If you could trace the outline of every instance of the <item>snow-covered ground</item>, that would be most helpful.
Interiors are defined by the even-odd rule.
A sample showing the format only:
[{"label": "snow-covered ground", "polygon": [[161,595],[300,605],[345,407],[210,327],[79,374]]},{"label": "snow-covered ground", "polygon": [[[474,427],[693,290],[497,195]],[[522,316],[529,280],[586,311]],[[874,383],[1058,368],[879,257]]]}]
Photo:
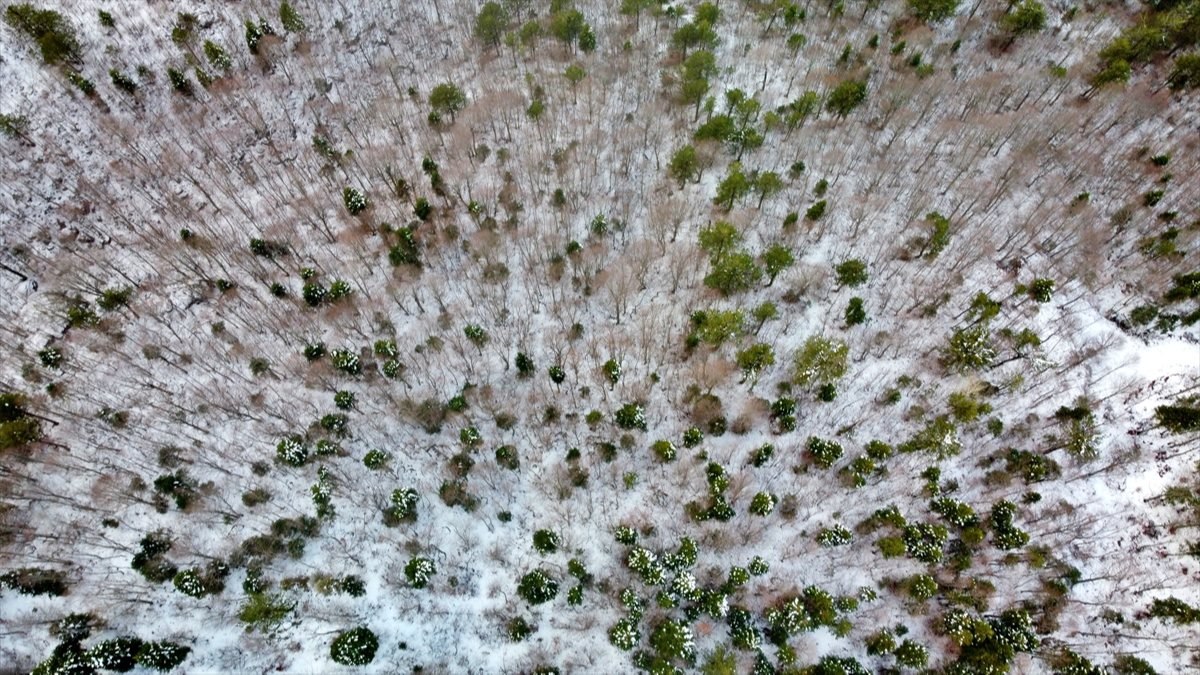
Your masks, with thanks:
[{"label": "snow-covered ground", "polygon": [[[275,4],[43,2],[69,16],[84,48],[79,72],[97,84],[98,98],[85,97],[8,25],[0,25],[0,112],[29,118],[28,139],[0,138],[0,285],[0,384],[27,395],[51,442],[2,457],[0,571],[33,566],[65,571],[71,592],[60,598],[0,592],[0,661],[27,670],[51,653],[50,623],[73,611],[104,617],[88,643],[126,633],[192,647],[180,672],[349,672],[329,657],[337,633],[365,624],[381,643],[368,671],[629,672],[634,661],[609,641],[628,587],[647,602],[639,650],[663,617],[681,618],[630,570],[612,532],[622,524],[640,531],[639,544],[663,555],[689,536],[700,549],[692,574],[710,590],[759,555],[771,568],[728,596],[765,630],[764,612],[812,585],[838,596],[879,595],[845,614],[850,627],[802,632],[788,640],[799,665],[850,655],[877,672],[896,660],[867,654],[866,637],[901,624],[939,666],[960,652],[936,625],[969,588],[983,616],[1025,606],[1039,623],[1042,650],[1016,657],[1014,672],[1050,672],[1049,658],[1063,646],[1101,665],[1134,653],[1165,674],[1195,668],[1196,631],[1143,615],[1153,597],[1200,601],[1181,514],[1158,498],[1170,485],[1195,484],[1196,436],[1170,436],[1154,424],[1154,408],[1199,391],[1200,347],[1196,328],[1122,330],[1133,308],[1160,300],[1174,276],[1196,269],[1196,99],[1160,88],[1161,71],[1139,72],[1128,86],[1081,99],[1096,51],[1125,21],[1113,8],[1061,20],[1053,5],[1048,28],[1001,53],[989,45],[998,10],[980,4],[933,28],[907,23],[901,2],[836,17],[818,2],[796,28],[808,41],[793,54],[781,23],[769,31],[743,3],[723,3],[712,96],[740,87],[770,112],[810,89],[824,95],[847,77],[867,77],[868,101],[844,120],[822,112],[791,133],[756,122],[766,142],[740,159],[746,170],[778,171],[787,186],[762,202],[750,194],[726,214],[711,203],[733,156],[698,144],[714,163],[682,188],[666,174],[667,161],[695,132],[692,106],[676,102],[679,57],[669,51],[670,34],[689,17],[621,17],[615,3],[577,3],[598,38],[595,53],[572,53],[547,35],[534,48],[489,50],[471,35],[476,3],[294,3],[309,27],[300,35],[283,32]],[[330,472],[334,513],[296,556],[278,555],[261,568],[294,610],[268,634],[239,622],[246,566],[235,564],[223,592],[198,599],[144,579],[129,565],[144,535],[163,529],[175,540],[166,557],[185,570],[232,554],[279,519],[313,515],[318,466]],[[827,549],[814,540],[821,527],[856,525],[889,504],[912,522],[937,522],[922,473],[933,464],[981,518],[1008,499],[1031,542],[1015,552],[997,550],[989,533],[965,570],[880,555],[877,531]],[[702,283],[710,267],[697,233],[719,218],[737,225],[751,254],[782,243],[797,260],[773,282],[725,298]],[[874,439],[899,446],[943,413],[954,392],[973,392],[992,412],[957,426],[960,454],[898,453],[857,489],[838,474]],[[963,374],[941,364],[942,349],[979,292],[1003,303],[990,324],[998,365]],[[792,384],[792,356],[815,334],[846,341],[850,364],[830,403]],[[327,439],[319,419],[343,411],[349,419],[341,453],[294,467],[275,462],[277,442],[293,434]],[[190,99],[171,91],[165,69],[202,65],[205,39],[234,57],[229,73]],[[744,310],[746,334],[715,348],[684,346],[696,310]],[[1079,462],[1062,447],[1061,407],[1088,406],[1098,423],[1097,458]],[[101,314],[99,327],[65,329],[68,298],[132,287],[129,306]],[[989,475],[1009,448],[1043,454],[1061,465],[1061,476],[1037,484]],[[439,496],[469,426],[481,434],[465,484],[477,507],[448,506]],[[693,521],[685,505],[708,499],[707,462],[726,468],[730,521]],[[186,510],[154,508],[154,480],[182,467],[200,493]],[[430,127],[428,93],[440,82],[455,82],[469,99],[452,124]],[[684,449],[702,395],[716,397],[729,430]],[[414,227],[424,265],[392,267],[384,224]],[[731,636],[726,622],[706,615],[689,619],[701,663]],[[311,309],[301,297],[305,267],[326,287],[342,278],[354,291],[342,301]],[[311,342],[362,354],[363,375],[353,377],[302,354]],[[555,600],[532,606],[516,593],[519,578],[541,567],[560,583]],[[772,346],[776,361],[750,387],[733,359],[756,341]],[[1177,211],[1179,256],[1149,257],[1138,249]],[[920,255],[931,210],[950,218],[950,242],[937,257]],[[804,455],[808,437],[837,440],[846,451],[832,469],[817,469]],[[384,523],[394,489],[418,491],[416,522]],[[769,405],[784,395],[798,399],[796,431],[776,434]],[[925,572],[939,581],[937,597],[916,603],[895,582]],[[840,287],[832,267],[854,257],[869,263],[865,286]],[[411,588],[403,569],[414,555],[432,559],[438,571],[425,589]],[[364,596],[314,591],[320,575],[361,577]],[[461,393],[467,405],[427,432],[420,403],[441,407]],[[280,33],[248,54],[244,21],[262,17]],[[634,400],[645,407],[646,431],[618,429],[615,411]],[[593,576],[578,607],[566,603],[574,558]],[[393,339],[404,371],[391,380],[372,347]],[[804,218],[819,180],[828,180],[828,213],[814,223]],[[198,17],[193,38],[175,45],[170,28],[184,10]],[[1048,303],[1013,291],[1040,277],[1056,282]],[[352,218],[342,204],[346,186],[366,193],[371,208]],[[531,536],[545,527],[561,537],[557,553],[536,552]],[[110,85],[110,67],[142,83],[133,98]],[[659,438],[674,441],[680,457],[663,465],[649,449]],[[1052,612],[1053,584],[1071,567],[1079,576]],[[287,255],[254,256],[252,237],[287,244]],[[782,500],[768,517],[748,512],[760,491]],[[863,298],[867,323],[843,326],[850,298]],[[1041,343],[1017,353],[1005,332],[1033,331]],[[36,354],[51,344],[64,352],[60,369],[43,368]],[[537,627],[524,642],[508,637],[515,616]],[[779,311],[757,329],[750,312],[767,301]],[[495,449],[516,448],[519,470],[497,464]],[[361,461],[375,447],[393,456],[382,470]],[[439,197],[421,163],[427,156],[446,185]],[[574,91],[562,72],[575,62],[588,73]],[[535,376],[518,378],[516,353],[533,358]],[[129,412],[123,426],[99,419],[103,409]],[[427,223],[413,215],[421,196],[435,209]],[[914,51],[934,70],[922,77],[908,64]],[[334,408],[335,391],[355,394],[351,410]],[[750,455],[769,442],[773,458],[753,467]],[[271,498],[251,507],[242,496],[259,487]],[[463,329],[478,324],[489,338],[477,346]],[[610,358],[622,366],[614,385],[601,368]],[[163,464],[162,447],[177,447],[180,465]],[[326,138],[338,157],[318,153],[313,136]],[[739,650],[739,670],[750,669],[756,651]],[[1150,189],[1166,191],[1157,207],[1142,205]],[[116,28],[99,25],[98,8],[113,12]],[[538,120],[526,114],[535,97],[546,104]],[[306,576],[309,589],[279,587]],[[600,213],[609,232],[590,229]]]}]

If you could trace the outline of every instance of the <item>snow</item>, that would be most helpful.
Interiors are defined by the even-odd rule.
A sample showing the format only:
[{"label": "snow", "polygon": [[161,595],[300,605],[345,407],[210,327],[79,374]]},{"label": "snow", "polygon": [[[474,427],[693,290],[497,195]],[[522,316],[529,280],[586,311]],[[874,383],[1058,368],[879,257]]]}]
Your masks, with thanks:
[{"label": "snow", "polygon": [[[612,531],[621,523],[643,530],[647,550],[672,551],[684,535],[700,543],[694,580],[705,586],[761,555],[771,568],[729,599],[754,615],[810,584],[843,596],[927,570],[910,558],[880,559],[872,536],[827,549],[814,540],[819,528],[853,524],[891,502],[912,522],[936,522],[918,476],[936,458],[901,454],[886,462],[889,474],[853,491],[836,474],[872,438],[898,445],[943,411],[948,394],[990,384],[1007,432],[995,439],[978,423],[957,429],[963,452],[939,464],[977,514],[1036,489],[1042,501],[1019,509],[1015,524],[1083,573],[1054,634],[1099,663],[1122,651],[1138,652],[1166,673],[1185,668],[1186,630],[1150,620],[1138,622],[1149,642],[1099,622],[1105,607],[1131,618],[1163,593],[1197,602],[1194,572],[1181,572],[1178,539],[1162,534],[1176,514],[1149,500],[1189,477],[1195,448],[1152,428],[1153,408],[1195,388],[1200,372],[1196,329],[1145,339],[1122,332],[1110,319],[1158,296],[1173,267],[1139,257],[1136,241],[1157,230],[1149,213],[1118,229],[1109,218],[1157,178],[1129,159],[1140,146],[1176,149],[1165,206],[1188,214],[1197,159],[1184,152],[1196,105],[1138,89],[1077,104],[1081,75],[1057,80],[1044,73],[1047,60],[1083,70],[1117,18],[1090,14],[993,59],[983,12],[906,36],[936,68],[926,79],[887,55],[889,27],[904,11],[892,2],[860,21],[834,22],[814,8],[795,61],[737,4],[726,7],[714,94],[739,86],[772,109],[809,88],[824,92],[847,74],[836,55],[879,32],[867,106],[842,123],[824,116],[742,158],[748,168],[780,171],[802,158],[808,171],[757,210],[752,199],[724,215],[709,206],[730,157],[720,150],[698,183],[677,191],[662,166],[696,127],[659,84],[671,22],[644,17],[636,34],[608,3],[579,3],[602,41],[597,55],[564,58],[548,38],[529,56],[483,54],[470,37],[471,3],[410,3],[390,9],[297,4],[317,39],[286,37],[260,61],[246,54],[242,21],[276,9],[179,3],[123,9],[114,34],[97,27],[94,2],[44,1],[68,11],[85,45],[84,75],[95,81],[111,111],[104,113],[30,55],[22,38],[0,25],[0,109],[30,116],[34,148],[3,139],[0,240],[40,288],[2,271],[0,382],[34,396],[37,410],[58,421],[33,463],[18,468],[35,479],[4,498],[23,516],[21,535],[3,543],[6,560],[68,569],[75,586],[60,600],[0,593],[0,621],[13,630],[0,658],[25,668],[51,651],[44,618],[94,609],[110,623],[94,640],[129,633],[191,645],[183,672],[343,672],[328,657],[335,634],[363,623],[381,639],[370,673],[439,666],[449,670],[626,672],[630,656],[609,644],[608,631],[624,614],[618,590],[630,586],[653,604],[653,592],[630,575]],[[245,633],[239,621],[241,570],[222,594],[198,600],[145,581],[128,566],[142,534],[163,527],[177,538],[168,557],[184,569],[227,554],[278,519],[310,514],[318,467],[330,471],[335,516],[297,559],[275,558],[268,577],[359,574],[368,586],[364,598],[289,590],[298,607],[273,637]],[[1009,446],[1041,452],[1059,429],[1052,413],[1083,395],[1094,404],[1103,435],[1097,461],[1078,465],[1056,450],[1065,475],[1055,483],[987,485],[978,462]],[[705,291],[695,232],[718,217],[742,227],[751,252],[780,241],[794,248],[798,262],[771,287],[726,299]],[[977,291],[1005,302],[993,328],[1034,329],[1044,342],[1034,355],[970,375],[946,375],[937,354]],[[734,345],[684,358],[681,345],[693,310],[750,308],[771,299],[783,315],[746,339],[771,344],[777,360],[750,390],[730,363]],[[814,334],[847,339],[850,370],[827,405],[800,391],[799,430],[775,436],[762,411],[790,375],[791,356]],[[792,638],[803,664],[829,654],[866,658],[861,638],[899,622],[938,659],[949,643],[896,595],[881,589],[879,600],[861,605],[847,639],[824,628]],[[167,91],[165,70],[185,57],[167,38],[176,11],[191,10],[235,60],[230,80],[188,102]],[[311,458],[304,468],[272,465],[279,439],[310,432],[342,388],[356,393],[345,457]],[[391,269],[377,224],[413,222],[411,205],[391,195],[387,167],[445,212],[415,229],[425,245],[425,270]],[[162,445],[180,446],[188,473],[209,486],[195,508],[157,513],[130,479],[153,483]],[[688,387],[720,397],[730,426],[744,414],[747,431],[714,436],[663,465],[649,448],[690,428]],[[102,331],[63,330],[59,294],[135,285],[132,309],[105,316]],[[1035,574],[986,544],[970,572],[995,583],[992,612],[1036,596]],[[484,438],[467,485],[482,503],[474,512],[445,506],[436,496],[465,427]],[[727,468],[733,521],[691,523],[682,506],[707,497],[706,460]],[[952,242],[935,261],[897,258],[933,208],[951,218]],[[428,129],[423,94],[444,80],[460,84],[471,102],[446,132]],[[358,290],[341,304],[308,309],[300,299],[299,268],[312,266],[324,284],[348,278]],[[468,385],[469,408],[427,435],[410,411],[422,399],[444,402]],[[533,607],[516,597],[517,579],[543,565],[561,586],[556,601]],[[784,214],[807,209],[817,179],[828,178],[830,212],[818,222],[781,230]],[[847,451],[829,471],[802,465],[805,437],[835,438]],[[638,401],[631,446],[606,463],[595,449],[626,434],[610,422],[619,406]],[[565,606],[566,561],[577,557],[597,579],[579,609]],[[157,75],[133,101],[108,87],[108,67],[131,73],[142,63]],[[385,528],[381,512],[409,485],[420,495],[417,521]],[[367,345],[394,339],[405,368],[396,381],[379,377]],[[851,256],[871,263],[865,288],[836,288],[829,268]],[[317,339],[337,348],[342,369],[365,371],[359,380],[301,356],[303,344]],[[795,515],[752,516],[747,508],[757,492],[797,498]],[[296,254],[273,263],[247,251],[250,237],[289,241]],[[1037,276],[1057,280],[1053,301],[1041,305],[1009,294]],[[411,588],[402,568],[416,554],[437,566],[427,589]],[[418,167],[426,153],[438,162],[452,196],[437,199]],[[40,371],[35,355],[53,337],[65,352],[62,375]],[[546,526],[562,535],[560,552],[546,558],[532,550],[531,533]],[[841,313],[852,296],[864,297],[869,323],[843,331]],[[331,165],[310,148],[317,130],[352,156]],[[576,58],[588,69],[576,104],[560,73]],[[539,628],[527,642],[510,643],[503,626],[517,615]],[[351,219],[341,197],[347,185],[362,189],[372,207]],[[544,86],[548,112],[536,124],[524,115],[534,83]],[[565,456],[580,447],[589,486],[572,488]],[[919,379],[893,408],[877,403],[902,374]],[[503,443],[519,449],[520,472],[498,468],[490,456]],[[729,636],[718,622],[694,638],[701,657]],[[519,381],[509,363],[518,349],[533,357],[538,375]],[[573,238],[584,245],[556,281],[548,271]],[[588,234],[596,213],[628,226],[601,239]],[[95,419],[100,407],[132,412],[124,430]],[[488,231],[461,206],[475,199],[499,222]],[[273,495],[262,507],[243,507],[239,495],[261,485]],[[361,465],[371,447],[394,456],[379,472]],[[766,466],[749,466],[751,452],[767,442],[777,447]],[[479,349],[462,332],[476,323],[492,338]],[[250,376],[251,357],[268,359],[270,375]],[[659,615],[652,606],[641,624],[643,645]],[[568,372],[561,388],[544,375],[556,363]],[[600,366],[613,358],[621,378],[610,384]],[[274,281],[288,286],[290,301],[266,292]],[[210,287],[217,277],[239,283],[227,294]],[[483,271],[495,262],[509,269],[499,281]],[[569,198],[561,211],[549,199],[560,186]],[[64,386],[56,399],[41,392],[50,379]],[[502,411],[519,419],[511,430],[495,423]],[[197,232],[197,243],[179,242],[181,226]],[[593,409],[605,417],[594,429],[582,420]],[[485,161],[468,153],[483,143],[492,151]],[[557,407],[560,423],[545,423],[546,406]],[[1067,206],[1084,189],[1091,204]]]}]

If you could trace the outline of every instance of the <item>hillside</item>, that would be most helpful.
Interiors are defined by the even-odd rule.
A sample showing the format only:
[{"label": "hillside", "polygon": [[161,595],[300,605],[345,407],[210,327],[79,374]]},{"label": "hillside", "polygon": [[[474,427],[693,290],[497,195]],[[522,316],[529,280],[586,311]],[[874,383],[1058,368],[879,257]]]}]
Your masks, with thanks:
[{"label": "hillside", "polygon": [[3,5],[0,55],[0,672],[348,673],[352,672],[1179,673],[1200,667],[1200,143],[1200,1],[1131,4],[742,1],[285,3],[38,1]]}]

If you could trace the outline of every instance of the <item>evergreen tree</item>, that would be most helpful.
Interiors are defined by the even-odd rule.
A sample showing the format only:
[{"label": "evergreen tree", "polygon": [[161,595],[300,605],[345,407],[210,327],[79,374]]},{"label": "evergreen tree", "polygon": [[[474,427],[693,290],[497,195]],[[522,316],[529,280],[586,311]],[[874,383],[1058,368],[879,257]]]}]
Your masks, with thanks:
[{"label": "evergreen tree", "polygon": [[745,349],[739,351],[736,356],[736,361],[743,375],[743,382],[749,380],[753,382],[757,380],[762,371],[774,364],[776,355],[770,345],[763,343],[757,343]]},{"label": "evergreen tree", "polygon": [[701,249],[708,253],[713,263],[718,262],[728,253],[734,250],[743,240],[742,234],[728,221],[720,220],[700,229],[698,236],[698,242]]},{"label": "evergreen tree", "polygon": [[851,112],[862,104],[867,99],[867,81],[855,80],[847,80],[837,85],[830,94],[826,102],[826,109],[840,118],[844,118]]},{"label": "evergreen tree", "polygon": [[573,50],[576,44],[585,31],[590,32],[590,28],[581,12],[572,8],[553,13],[550,18],[550,33],[566,46]]},{"label": "evergreen tree", "polygon": [[943,351],[943,359],[949,368],[962,372],[978,370],[989,366],[995,358],[996,353],[991,341],[991,334],[986,322],[954,330]]},{"label": "evergreen tree", "polygon": [[920,254],[931,260],[935,258],[948,246],[950,239],[950,221],[936,210],[926,214],[925,220],[930,226],[932,231],[928,239],[924,244]]},{"label": "evergreen tree", "polygon": [[1008,13],[1003,16],[1001,20],[1002,28],[1014,37],[1037,32],[1043,29],[1046,23],[1046,8],[1037,0],[1023,0],[1015,5],[1010,5]]},{"label": "evergreen tree", "polygon": [[622,373],[621,364],[614,359],[608,359],[602,366],[602,370],[606,378],[610,384],[610,386],[615,386],[619,381]]},{"label": "evergreen tree", "polygon": [[1177,56],[1167,80],[1169,87],[1173,90],[1186,90],[1200,87],[1200,53],[1191,52]]},{"label": "evergreen tree", "polygon": [[687,57],[683,62],[680,83],[680,96],[683,102],[694,106],[694,121],[698,120],[701,106],[710,88],[710,79],[718,73],[715,57],[712,52],[705,50],[700,50]]},{"label": "evergreen tree", "polygon": [[472,344],[476,346],[480,354],[482,354],[482,348],[490,341],[490,337],[486,330],[477,324],[468,324],[464,329],[464,334]]},{"label": "evergreen tree", "polygon": [[498,51],[502,37],[509,23],[509,15],[504,6],[497,2],[489,1],[484,4],[477,15],[474,26],[474,36],[486,45],[491,46]]},{"label": "evergreen tree", "polygon": [[567,67],[564,72],[564,77],[567,79],[571,86],[573,97],[573,102],[577,104],[577,86],[587,75],[586,70],[580,65],[576,63]]},{"label": "evergreen tree", "polygon": [[435,86],[429,96],[429,103],[435,112],[442,114],[449,114],[453,124],[457,112],[465,108],[467,101],[465,93],[454,84],[447,82]]},{"label": "evergreen tree", "polygon": [[762,255],[765,271],[768,277],[768,281],[767,286],[772,286],[777,276],[786,269],[791,267],[795,261],[791,249],[780,244],[773,244]]},{"label": "evergreen tree", "polygon": [[559,548],[559,538],[557,534],[551,530],[545,529],[539,529],[534,532],[533,537],[533,546],[535,550],[544,555],[554,553]]},{"label": "evergreen tree", "polygon": [[778,173],[771,171],[759,172],[755,179],[753,189],[759,196],[757,208],[761,209],[765,199],[778,193],[783,190],[784,184]]},{"label": "evergreen tree", "polygon": [[43,434],[41,425],[38,419],[30,415],[26,409],[26,398],[18,393],[2,393],[0,397],[0,451],[16,448],[41,440]]},{"label": "evergreen tree", "polygon": [[1160,405],[1155,410],[1155,415],[1158,423],[1172,433],[1183,433],[1200,431],[1200,407],[1185,405]]},{"label": "evergreen tree", "polygon": [[[228,70],[232,64],[232,60],[224,48],[210,40],[206,40],[203,45],[203,50],[206,58],[213,67],[223,72]],[[114,84],[117,80],[114,76]]]},{"label": "evergreen tree", "polygon": [[866,322],[867,314],[864,308],[863,299],[859,297],[853,297],[849,302],[844,315],[844,319],[847,326],[854,326]]},{"label": "evergreen tree", "polygon": [[5,8],[4,20],[15,29],[23,33],[37,44],[44,63],[48,65],[54,65],[62,63],[79,63],[81,56],[81,49],[73,27],[63,15],[53,10],[39,9],[28,3],[10,5]]},{"label": "evergreen tree", "polygon": [[704,277],[704,285],[719,291],[724,295],[729,295],[749,290],[759,283],[762,277],[762,269],[756,264],[752,255],[745,251],[739,251],[723,257],[719,262],[714,263],[709,274]]},{"label": "evergreen tree", "polygon": [[752,184],[749,179],[743,172],[740,162],[736,161],[730,164],[726,175],[718,185],[716,194],[712,202],[727,211],[733,208],[734,203],[750,191]]},{"label": "evergreen tree", "polygon": [[913,15],[922,20],[931,23],[939,22],[953,16],[958,7],[959,0],[908,0],[908,6]]},{"label": "evergreen tree", "polygon": [[638,429],[644,431],[647,429],[644,409],[641,404],[635,403],[627,403],[616,411],[614,415],[614,419],[620,428],[628,430]]},{"label": "evergreen tree", "polygon": [[636,619],[629,617],[621,619],[613,626],[609,630],[608,634],[610,642],[614,646],[624,651],[628,651],[637,645],[641,638]]},{"label": "evergreen tree", "polygon": [[695,148],[690,144],[682,147],[673,154],[668,164],[668,175],[679,183],[681,189],[687,181],[698,181],[701,174]]}]

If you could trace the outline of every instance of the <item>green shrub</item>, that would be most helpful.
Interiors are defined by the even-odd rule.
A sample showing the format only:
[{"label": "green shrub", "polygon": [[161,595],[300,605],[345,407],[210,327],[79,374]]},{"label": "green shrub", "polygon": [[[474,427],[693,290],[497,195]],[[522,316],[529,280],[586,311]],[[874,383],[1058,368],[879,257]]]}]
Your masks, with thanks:
[{"label": "green shrub", "polygon": [[755,467],[761,467],[767,463],[774,456],[775,446],[771,444],[765,444],[754,450],[751,456],[751,464]]},{"label": "green shrub", "polygon": [[68,586],[65,573],[59,571],[32,567],[22,567],[0,575],[0,587],[16,590],[19,594],[34,596],[42,595],[61,596],[67,594]]},{"label": "green shrub", "polygon": [[96,92],[95,84],[90,80],[84,77],[80,73],[73,71],[68,71],[66,76],[69,82],[76,87],[87,96],[94,96]]},{"label": "green shrub", "polygon": [[330,648],[330,655],[333,661],[341,665],[356,666],[370,664],[373,660],[379,645],[378,639],[372,631],[364,626],[360,626],[340,633],[333,641]]},{"label": "green shrub", "polygon": [[117,89],[128,95],[134,95],[138,88],[137,82],[127,75],[114,67],[109,72],[111,82]]},{"label": "green shrub", "polygon": [[280,5],[279,12],[280,21],[284,29],[289,32],[296,33],[304,32],[306,29],[306,24],[304,20],[294,8],[287,0],[283,0]]},{"label": "green shrub", "polygon": [[56,11],[36,8],[28,3],[9,5],[5,11],[5,21],[11,26],[35,41],[45,64],[53,65],[65,62],[78,62],[81,56],[80,47],[73,28],[63,15]]},{"label": "green shrub", "polygon": [[631,651],[640,641],[641,635],[638,629],[638,622],[632,618],[622,618],[613,626],[609,629],[608,634],[609,640],[612,645],[623,651]]},{"label": "green shrub", "polygon": [[959,0],[908,0],[908,6],[913,15],[924,21],[932,23],[941,21],[953,16],[959,6]]},{"label": "green shrub", "polygon": [[269,631],[283,621],[294,608],[296,603],[293,601],[289,601],[280,596],[258,592],[250,594],[238,613],[238,619],[247,625],[247,630],[257,629],[265,632]]},{"label": "green shrub", "polygon": [[636,429],[644,431],[648,428],[646,423],[644,409],[640,403],[632,402],[624,405],[615,412],[614,418],[619,428],[627,430],[632,430]]},{"label": "green shrub", "polygon": [[864,323],[867,319],[867,313],[864,307],[864,302],[862,298],[853,296],[850,300],[844,314],[844,319],[846,326],[855,326]]},{"label": "green shrub", "polygon": [[405,576],[409,584],[414,588],[420,589],[425,588],[430,580],[436,573],[436,567],[431,559],[420,557],[414,557],[407,562],[404,569]]},{"label": "green shrub", "polygon": [[180,94],[190,97],[194,96],[194,90],[190,81],[183,72],[174,68],[168,67],[167,72],[169,81],[173,89]]},{"label": "green shrub", "polygon": [[303,442],[299,436],[293,436],[280,440],[276,447],[276,459],[281,463],[291,466],[297,467],[302,466],[306,463],[309,453],[309,448]]},{"label": "green shrub", "polygon": [[1001,25],[1006,31],[1015,36],[1024,35],[1042,30],[1046,26],[1046,7],[1036,0],[1020,0],[1022,1],[1010,7],[1010,11],[1001,18]]},{"label": "green shrub", "polygon": [[882,629],[866,638],[865,643],[868,655],[879,655],[892,653],[895,649],[897,645],[895,638],[895,634],[889,629]]},{"label": "green shrub", "polygon": [[508,621],[506,628],[509,639],[513,642],[519,642],[523,641],[531,635],[535,631],[534,627],[530,625],[526,619],[522,617],[514,617]]},{"label": "green shrub", "polygon": [[898,665],[908,668],[919,670],[925,668],[928,662],[928,649],[922,645],[911,640],[904,640],[893,652]]},{"label": "green shrub", "polygon": [[749,509],[750,513],[760,516],[767,516],[773,511],[778,500],[775,496],[767,492],[758,492],[752,499]]},{"label": "green shrub", "polygon": [[815,537],[817,543],[823,547],[829,548],[848,544],[852,541],[853,537],[852,533],[843,526],[836,524],[830,527],[821,529]]},{"label": "green shrub", "polygon": [[558,583],[551,578],[547,573],[541,570],[535,570],[526,574],[519,580],[517,590],[518,594],[529,603],[535,605],[544,603],[554,599],[558,591]]},{"label": "green shrub", "polygon": [[908,552],[904,541],[901,537],[895,536],[890,536],[881,538],[875,542],[884,558],[893,558],[903,556]]},{"label": "green shrub", "polygon": [[1200,407],[1178,404],[1176,405],[1160,405],[1155,410],[1155,415],[1158,423],[1172,433],[1176,434],[1200,431]]},{"label": "green shrub", "polygon": [[839,285],[850,287],[858,287],[865,283],[869,277],[866,263],[860,259],[850,259],[836,265],[834,269]]},{"label": "green shrub", "polygon": [[667,463],[675,460],[678,454],[676,447],[671,441],[665,439],[661,439],[652,444],[651,449],[660,462]]},{"label": "green shrub", "polygon": [[369,204],[365,195],[359,189],[348,186],[343,189],[343,199],[344,205],[347,210],[352,216],[356,216],[368,208]]},{"label": "green shrub", "polygon": [[535,550],[544,555],[554,553],[559,548],[559,538],[557,534],[551,530],[545,529],[539,529],[533,533],[533,546]]},{"label": "green shrub", "polygon": [[368,469],[377,470],[384,468],[391,459],[391,455],[383,450],[377,449],[372,449],[364,456],[363,463]]},{"label": "green shrub", "polygon": [[136,655],[135,659],[138,665],[148,668],[165,672],[174,669],[182,663],[191,651],[191,648],[167,641],[143,642]]},{"label": "green shrub", "polygon": [[825,469],[831,468],[843,455],[844,451],[841,445],[834,441],[823,439],[816,437],[810,437],[806,443],[806,447],[814,463],[819,467]]},{"label": "green shrub", "polygon": [[140,541],[139,550],[134,556],[131,563],[131,567],[139,572],[148,580],[154,583],[162,583],[173,579],[178,571],[177,567],[164,558],[166,552],[170,550],[173,544],[169,534],[164,531],[157,531],[145,535]]},{"label": "green shrub", "polygon": [[867,82],[863,80],[852,80],[842,81],[831,91],[825,103],[825,109],[842,118],[864,103],[867,97]]},{"label": "green shrub", "polygon": [[827,200],[822,199],[809,206],[805,213],[805,218],[810,221],[816,221],[823,217],[827,209]]},{"label": "green shrub", "polygon": [[1173,64],[1173,68],[1167,79],[1168,84],[1172,90],[1186,90],[1200,87],[1200,53],[1192,52],[1178,55]]}]

